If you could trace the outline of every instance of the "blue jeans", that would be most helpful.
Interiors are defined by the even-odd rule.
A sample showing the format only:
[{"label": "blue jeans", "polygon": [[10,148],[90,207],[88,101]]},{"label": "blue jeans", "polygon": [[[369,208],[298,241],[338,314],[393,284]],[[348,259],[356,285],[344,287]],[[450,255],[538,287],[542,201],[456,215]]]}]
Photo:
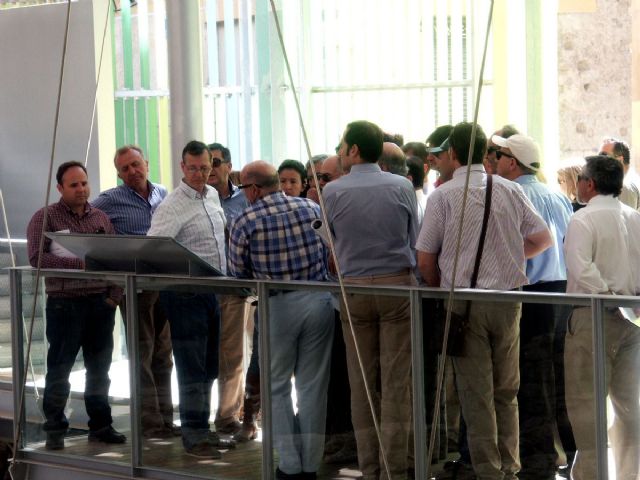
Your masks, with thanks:
[{"label": "blue jeans", "polygon": [[[334,326],[334,311],[328,293],[295,291],[276,295],[269,299],[273,430],[274,444],[279,456],[279,469],[285,473],[316,472],[322,459],[326,417],[326,404]],[[298,413],[294,415],[291,397],[291,376],[295,377]]]},{"label": "blue jeans", "polygon": [[168,291],[160,293],[160,301],[168,316],[179,389],[179,408],[181,423],[183,445],[188,448],[208,440],[212,385],[218,374],[220,327],[220,312],[218,303],[214,294],[206,294]]},{"label": "blue jeans", "polygon": [[84,397],[86,410],[89,417],[89,430],[98,430],[112,424],[111,409],[108,402],[108,393],[110,382],[108,374],[112,359],[115,309],[105,302],[107,296],[98,294],[84,297],[66,298],[48,297],[46,305],[46,334],[49,345],[47,356],[47,369],[43,402],[45,420],[44,431],[65,431],[69,424],[64,412],[65,407],[70,391],[69,376],[80,348],[82,347],[86,374],[85,393]]}]

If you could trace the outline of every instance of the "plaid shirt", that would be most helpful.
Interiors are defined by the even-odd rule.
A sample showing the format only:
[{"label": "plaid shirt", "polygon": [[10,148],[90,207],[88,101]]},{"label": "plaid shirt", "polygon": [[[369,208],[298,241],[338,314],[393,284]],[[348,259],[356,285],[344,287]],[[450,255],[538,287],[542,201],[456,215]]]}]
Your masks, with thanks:
[{"label": "plaid shirt", "polygon": [[307,199],[295,197],[288,197],[279,191],[267,195],[253,204],[242,213],[232,225],[230,233],[229,269],[234,276],[244,278],[322,281],[326,279],[326,253],[321,240],[310,227],[311,222],[321,216],[318,205]]},{"label": "plaid shirt", "polygon": [[[102,211],[92,207],[87,203],[83,215],[79,216],[70,209],[61,199],[58,203],[49,205],[47,209],[46,232],[68,231],[72,233],[96,234],[94,233],[115,234],[115,231],[107,215]],[[97,294],[107,293],[118,303],[122,294],[122,288],[112,286],[103,281],[93,280],[46,278],[46,293],[53,297],[76,297]],[[35,213],[29,223],[27,230],[28,253],[30,263],[34,268],[38,265],[39,248],[44,217],[44,208]],[[84,269],[84,261],[78,258],[71,258],[56,256],[50,252],[52,241],[45,237],[41,267],[55,269]]]}]

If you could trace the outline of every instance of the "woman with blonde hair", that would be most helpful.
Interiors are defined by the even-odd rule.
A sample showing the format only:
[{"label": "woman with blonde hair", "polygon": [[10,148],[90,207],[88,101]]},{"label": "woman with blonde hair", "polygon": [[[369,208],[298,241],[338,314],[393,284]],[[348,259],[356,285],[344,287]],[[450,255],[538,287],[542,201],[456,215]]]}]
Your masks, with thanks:
[{"label": "woman with blonde hair", "polygon": [[585,206],[581,203],[580,203],[577,196],[577,190],[578,176],[582,170],[584,163],[584,159],[575,160],[568,162],[562,167],[557,170],[557,181],[562,191],[569,199],[571,201],[574,212]]}]

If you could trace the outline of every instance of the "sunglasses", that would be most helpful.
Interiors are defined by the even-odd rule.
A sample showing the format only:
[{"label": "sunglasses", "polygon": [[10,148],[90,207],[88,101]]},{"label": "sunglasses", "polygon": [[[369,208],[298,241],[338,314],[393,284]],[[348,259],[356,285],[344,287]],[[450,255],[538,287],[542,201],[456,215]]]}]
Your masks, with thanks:
[{"label": "sunglasses", "polygon": [[329,182],[331,181],[331,177],[330,174],[326,173],[320,173],[316,175],[319,181],[320,180],[325,182]]},{"label": "sunglasses", "polygon": [[216,168],[221,166],[221,164],[226,163],[228,163],[222,159],[215,157],[211,159],[212,164],[213,165],[211,166]]},{"label": "sunglasses", "polygon": [[514,160],[518,160],[517,157],[514,156],[510,154],[498,150],[494,153],[496,153],[496,157],[498,160],[503,156],[514,159]]}]

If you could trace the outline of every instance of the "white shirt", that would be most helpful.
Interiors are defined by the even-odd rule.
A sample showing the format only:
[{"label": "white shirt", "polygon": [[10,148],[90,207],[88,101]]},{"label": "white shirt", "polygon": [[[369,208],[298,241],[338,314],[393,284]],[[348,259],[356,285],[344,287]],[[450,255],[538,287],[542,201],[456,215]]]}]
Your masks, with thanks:
[{"label": "white shirt", "polygon": [[637,295],[640,291],[640,213],[622,203],[611,195],[597,195],[588,202],[587,206],[574,213],[569,224],[564,244],[565,257],[568,272],[567,293],[605,293],[609,291],[622,295]]},{"label": "white shirt", "polygon": [[178,187],[159,205],[152,217],[151,226],[147,235],[171,237],[216,268],[226,274],[225,237],[224,232],[226,221],[217,191],[213,187],[206,185],[205,191],[201,194],[182,181]]},{"label": "white shirt", "polygon": [[[528,283],[525,270],[524,238],[548,228],[518,184],[493,174],[492,203],[476,288],[506,290],[517,288]],[[423,222],[415,250],[431,253],[439,253],[438,261],[441,277],[441,286],[447,288],[451,286],[458,228],[464,192],[465,179],[467,166],[456,169],[451,180],[438,187],[429,197]],[[469,287],[475,261],[484,212],[486,185],[486,174],[482,165],[472,165],[464,223],[462,231],[461,247],[455,283],[455,287]]]}]

